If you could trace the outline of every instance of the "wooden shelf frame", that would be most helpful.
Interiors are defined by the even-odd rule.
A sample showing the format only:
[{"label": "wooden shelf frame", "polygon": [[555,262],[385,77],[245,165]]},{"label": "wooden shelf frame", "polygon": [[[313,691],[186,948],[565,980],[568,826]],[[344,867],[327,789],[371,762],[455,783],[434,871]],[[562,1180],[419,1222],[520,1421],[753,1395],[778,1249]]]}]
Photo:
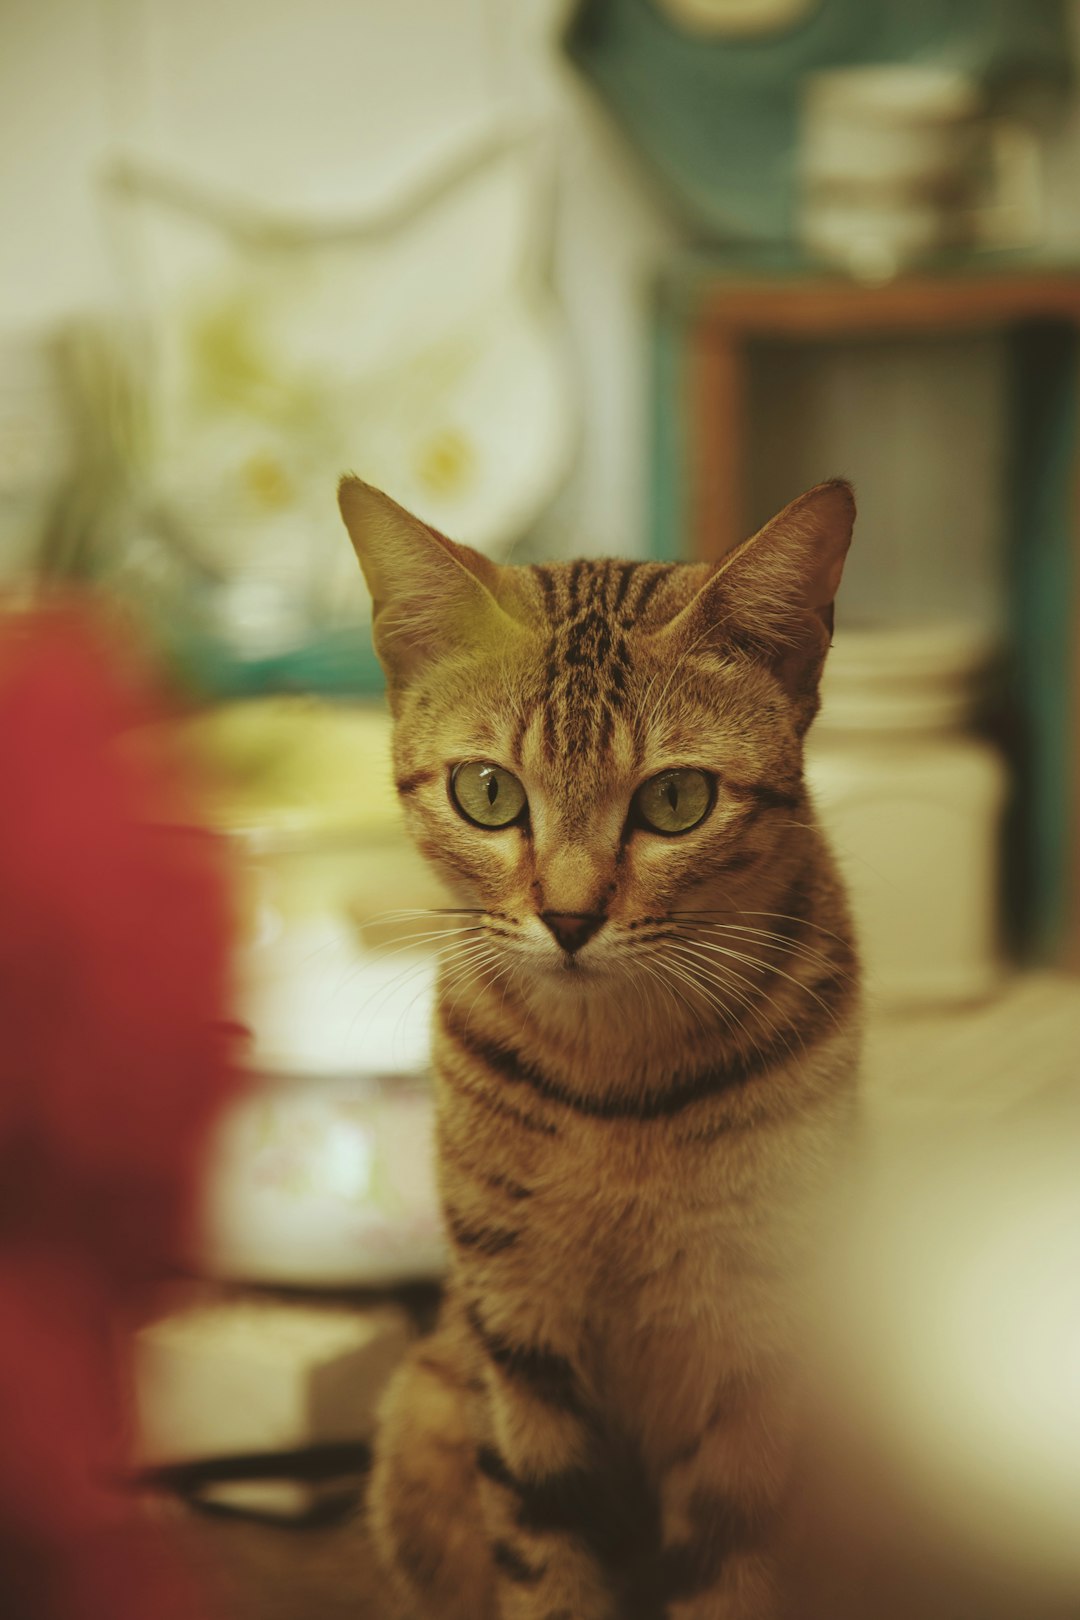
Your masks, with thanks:
[{"label": "wooden shelf frame", "polygon": [[746,535],[744,479],[748,458],[748,377],[755,342],[768,340],[815,344],[863,338],[998,333],[1007,338],[1011,406],[1007,525],[1014,700],[1022,743],[1013,770],[1018,783],[1017,836],[1023,847],[1016,909],[1024,954],[1080,968],[1080,295],[1080,267],[969,269],[905,276],[881,285],[862,285],[832,274],[776,273],[750,276],[691,260],[663,282],[658,303],[654,349],[653,552],[716,561]]}]

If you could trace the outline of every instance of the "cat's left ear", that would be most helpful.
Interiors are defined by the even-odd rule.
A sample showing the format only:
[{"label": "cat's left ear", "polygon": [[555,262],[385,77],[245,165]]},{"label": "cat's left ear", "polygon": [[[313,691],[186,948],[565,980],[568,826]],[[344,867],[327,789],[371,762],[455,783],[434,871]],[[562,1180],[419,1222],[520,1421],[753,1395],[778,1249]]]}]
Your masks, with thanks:
[{"label": "cat's left ear", "polygon": [[817,709],[817,689],[833,630],[833,605],[851,540],[855,516],[854,495],[850,483],[838,478],[818,485],[801,495],[723,560],[680,616],[685,637],[734,647],[768,664],[794,701],[801,730],[805,730]]},{"label": "cat's left ear", "polygon": [[355,477],[345,476],[338,486],[339,507],[373,598],[373,637],[377,654],[387,674],[391,694],[408,684],[427,662],[462,644],[489,648],[513,626],[495,599],[499,569],[488,558],[452,541],[404,509],[383,492]]}]

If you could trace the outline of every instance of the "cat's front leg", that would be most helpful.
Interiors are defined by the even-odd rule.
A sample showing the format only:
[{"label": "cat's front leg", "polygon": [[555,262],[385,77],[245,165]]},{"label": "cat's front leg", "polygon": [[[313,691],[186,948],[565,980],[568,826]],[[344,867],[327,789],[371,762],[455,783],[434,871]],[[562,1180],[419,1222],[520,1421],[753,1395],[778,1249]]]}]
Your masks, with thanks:
[{"label": "cat's front leg", "polygon": [[500,1620],[616,1620],[617,1610],[611,1582],[602,1563],[588,1544],[588,1523],[601,1487],[590,1466],[590,1427],[579,1382],[569,1358],[489,1320],[474,1306],[468,1317],[485,1363],[489,1428],[477,1450],[481,1497],[497,1584],[497,1604]]},{"label": "cat's front leg", "polygon": [[664,1620],[773,1620],[779,1610],[776,1547],[780,1509],[790,1475],[792,1422],[790,1400],[769,1384],[723,1392],[699,1430],[666,1456],[660,1480]]}]

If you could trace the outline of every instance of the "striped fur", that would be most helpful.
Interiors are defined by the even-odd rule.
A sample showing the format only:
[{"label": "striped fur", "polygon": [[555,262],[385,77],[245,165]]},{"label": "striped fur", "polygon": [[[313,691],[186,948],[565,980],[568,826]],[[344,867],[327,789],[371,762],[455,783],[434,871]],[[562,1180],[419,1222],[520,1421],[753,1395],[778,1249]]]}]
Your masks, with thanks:
[{"label": "striped fur", "polygon": [[[440,1326],[398,1373],[385,1404],[372,1483],[371,1522],[388,1571],[415,1620],[767,1620],[778,1604],[774,1534],[788,1483],[797,1404],[798,1282],[816,1248],[821,1197],[833,1178],[852,1114],[858,1041],[858,967],[842,890],[802,782],[802,741],[813,711],[853,509],[846,485],[819,485],[720,567],[599,561],[501,570],[418,523],[378,493],[347,479],[341,505],[375,598],[375,640],[390,679],[398,792],[413,836],[460,898],[461,911],[432,922],[447,931],[434,1039],[440,1179],[453,1264]],[[698,828],[667,838],[636,824],[629,808],[636,785],[671,765],[703,769],[715,782],[715,802]],[[529,795],[525,820],[495,832],[457,815],[447,787],[454,765],[479,758],[513,771]],[[586,914],[603,922],[576,955],[567,956],[540,917],[545,912]]]}]

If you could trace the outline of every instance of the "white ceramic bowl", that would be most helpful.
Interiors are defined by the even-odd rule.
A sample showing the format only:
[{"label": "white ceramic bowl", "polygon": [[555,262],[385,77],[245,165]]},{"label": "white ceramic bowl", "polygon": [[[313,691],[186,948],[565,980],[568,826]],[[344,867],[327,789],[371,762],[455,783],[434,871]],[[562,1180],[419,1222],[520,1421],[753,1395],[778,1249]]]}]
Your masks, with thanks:
[{"label": "white ceramic bowl", "polygon": [[378,1287],[441,1276],[446,1256],[435,1183],[432,1096],[427,1081],[405,1076],[301,1079],[257,1078],[248,1096],[229,1110],[215,1132],[203,1184],[200,1240],[192,1259],[200,1273],[220,1279],[308,1287]]}]

